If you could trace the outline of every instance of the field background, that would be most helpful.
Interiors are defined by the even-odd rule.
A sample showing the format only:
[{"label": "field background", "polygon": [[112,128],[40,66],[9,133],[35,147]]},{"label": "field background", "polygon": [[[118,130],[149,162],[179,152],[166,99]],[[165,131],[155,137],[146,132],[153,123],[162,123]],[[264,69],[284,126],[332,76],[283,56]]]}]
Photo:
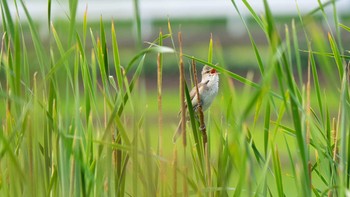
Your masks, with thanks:
[{"label": "field background", "polygon": [[[14,17],[7,1],[1,0],[0,102],[0,196],[349,196],[350,127],[349,68],[350,15],[337,13],[337,1],[315,1],[318,5],[306,14],[275,16],[268,1],[262,1],[264,12],[257,12],[248,1],[232,1],[229,6],[236,15],[237,30],[231,32],[228,26],[232,21],[226,18],[172,19],[170,15],[151,23],[152,29],[146,36],[143,32],[144,23],[137,8],[140,2],[135,0],[135,16],[129,20],[110,19],[103,17],[88,21],[89,7],[83,16],[77,16],[78,1],[72,0],[66,10],[66,18],[50,21],[51,1],[46,1],[48,17],[43,22],[35,21],[27,11],[21,19]],[[212,106],[204,115],[209,142],[204,146],[198,120],[191,116],[191,121],[187,123],[187,143],[180,139],[174,144],[172,138],[180,118],[177,114],[181,108],[181,88],[179,68],[184,67],[184,76],[189,90],[193,87],[192,61],[196,62],[198,72],[205,63],[220,71],[219,93]],[[26,10],[25,1],[14,1],[17,9]],[[243,3],[249,17],[242,14],[236,3]]]}]

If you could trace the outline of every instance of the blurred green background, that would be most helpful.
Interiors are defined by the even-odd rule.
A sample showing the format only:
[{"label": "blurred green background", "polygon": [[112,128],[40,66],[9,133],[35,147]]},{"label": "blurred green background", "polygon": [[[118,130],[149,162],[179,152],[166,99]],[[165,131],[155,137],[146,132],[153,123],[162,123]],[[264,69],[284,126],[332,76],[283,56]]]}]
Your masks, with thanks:
[{"label": "blurred green background", "polygon": [[[101,24],[103,25],[107,40],[109,75],[116,80],[111,37],[111,21],[114,21],[119,47],[120,64],[125,68],[139,51],[146,48],[158,38],[160,32],[169,33],[169,20],[175,39],[178,32],[182,32],[184,53],[206,61],[208,54],[208,44],[212,34],[214,44],[213,51],[213,63],[258,84],[263,80],[251,41],[244,25],[235,11],[230,1],[201,1],[197,0],[187,1],[163,1],[151,0],[129,1],[125,0],[115,1],[79,1],[75,21],[70,18],[70,1],[52,0],[51,21],[47,16],[47,1],[34,0],[26,2],[39,34],[48,59],[55,57],[55,62],[62,56],[56,46],[57,42],[49,28],[51,22],[65,50],[75,47],[71,35],[77,34],[83,39],[86,28],[83,22],[85,9],[87,14],[87,36],[85,46],[87,65],[91,66],[91,57],[95,50],[90,35],[100,38]],[[261,152],[264,148],[264,112],[249,113],[245,120],[241,120],[240,115],[248,108],[255,89],[223,74],[220,80],[220,88],[218,96],[206,116],[211,124],[207,127],[213,131],[209,135],[213,166],[217,164],[215,158],[220,158],[217,148],[223,147],[221,139],[226,132],[233,132],[228,135],[243,138],[229,143],[232,153],[242,154],[244,158],[250,158],[253,153],[251,149],[244,153],[238,151],[244,150],[246,133],[241,134],[236,128],[251,132],[256,146]],[[158,115],[157,88],[157,54],[150,52],[145,60],[141,76],[121,118],[126,129],[136,131],[131,136],[139,134],[141,143],[151,150],[146,155],[154,152],[155,158],[158,150]],[[284,41],[286,27],[291,27],[294,20],[297,31],[303,82],[307,80],[308,48],[304,32],[315,33],[326,39],[329,31],[340,31],[342,48],[350,49],[350,34],[342,29],[332,27],[334,23],[331,6],[327,7],[328,16],[323,16],[318,9],[316,14],[312,11],[318,8],[318,1],[300,1],[300,14],[305,15],[305,29],[300,22],[296,2],[292,0],[288,1],[269,0],[269,4],[274,15],[276,30]],[[59,102],[59,129],[63,133],[71,127],[89,134],[94,129],[98,130],[95,140],[100,140],[99,132],[104,131],[102,120],[111,109],[106,107],[106,96],[101,85],[103,80],[97,74],[98,91],[93,97],[97,100],[92,121],[88,120],[91,127],[85,129],[83,113],[87,97],[75,96],[77,90],[84,94],[84,86],[81,74],[77,75],[78,88],[67,82],[67,70],[63,66],[56,70],[54,83],[58,84],[56,91]],[[164,54],[163,71],[163,123],[164,127],[163,150],[163,158],[145,162],[155,169],[164,159],[168,170],[165,174],[169,176],[174,146],[171,139],[179,120],[178,113],[180,108],[179,89],[179,60],[176,54]],[[293,128],[291,113],[283,114],[283,125],[273,124],[279,119],[277,111],[285,107],[282,100],[271,102],[274,108],[270,119],[272,127],[276,127],[270,139],[272,152],[274,147],[279,148],[286,194],[295,192],[295,185],[288,187],[295,180],[291,169],[290,156],[287,151],[286,141],[291,141],[288,145],[294,156],[299,151],[293,132],[288,133],[288,128]],[[265,31],[249,13],[246,7],[239,0],[240,9],[257,47],[263,63],[267,68],[275,55]],[[16,22],[20,23],[22,44],[26,46],[26,50],[30,67],[28,76],[32,76],[41,70],[34,47],[31,28],[28,24],[20,6],[17,14],[14,2],[9,2],[11,13]],[[337,117],[340,97],[338,84],[332,84],[331,76],[337,75],[337,70],[330,74],[324,69],[318,69],[318,74],[323,95],[330,117]],[[5,126],[6,106],[8,97],[6,77],[12,76],[4,69],[0,69],[0,83],[4,99],[0,103],[0,116]],[[342,0],[337,2],[337,16],[340,23],[350,26],[349,6],[350,2]],[[261,1],[253,1],[251,6],[264,19],[264,7]],[[312,88],[311,93],[311,106],[315,108],[315,114],[319,113],[316,90]],[[255,169],[257,177],[264,175],[255,160],[242,166]],[[191,84],[189,67],[191,63],[189,59],[184,59],[187,82]],[[139,2],[140,30],[135,26],[137,17],[134,2]],[[272,193],[277,193],[277,187],[273,182],[274,177],[272,175],[267,178]],[[314,175],[313,183],[323,189],[327,188],[319,177]],[[95,153],[92,158],[91,171],[97,172],[92,163],[104,161]],[[295,53],[290,54],[293,73],[297,75]],[[131,190],[133,180],[128,172],[125,190]],[[70,73],[74,72],[74,55],[66,57],[70,65]],[[236,176],[227,177],[230,186],[235,185],[238,181]],[[233,154],[232,159],[238,167],[235,172],[239,174],[239,156]],[[252,104],[251,108],[266,107],[260,100]],[[305,85],[297,82],[299,93],[305,94]],[[271,82],[273,91],[278,90],[277,77]],[[317,68],[322,68],[322,58],[315,58]],[[173,47],[171,40],[165,39],[164,46]],[[46,96],[52,93],[48,91],[43,93],[43,103],[46,104]],[[79,159],[70,148],[67,154]],[[153,170],[141,168],[140,172],[149,173]],[[141,173],[139,182],[144,182],[144,177],[148,177]],[[315,163],[316,157],[312,152],[310,160]],[[326,52],[332,52],[327,41]],[[129,172],[139,172],[128,166]],[[56,141],[69,139],[59,136]],[[229,104],[233,105],[234,111],[229,111]],[[195,170],[190,168],[188,173],[193,175]],[[203,65],[197,63],[197,70],[201,69]],[[124,151],[127,159],[131,151]],[[6,147],[2,149],[9,152],[13,149]],[[39,78],[39,84],[48,82]],[[250,186],[251,179],[243,183]],[[34,82],[30,79],[31,84],[26,84],[31,88]],[[133,159],[144,157],[136,154]],[[94,141],[95,150],[99,142]],[[129,80],[135,70],[129,73]],[[68,135],[76,135],[71,130]],[[178,50],[178,41],[174,46]],[[333,57],[326,57],[330,62]],[[66,167],[67,175],[70,167]],[[82,127],[76,126],[74,121]],[[106,171],[110,170],[106,164]],[[171,184],[167,179],[167,186]],[[71,138],[78,139],[77,135]],[[282,125],[287,129],[278,127]],[[280,94],[288,94],[287,91]],[[20,141],[18,147],[22,146]],[[41,165],[39,160],[37,166]],[[76,120],[71,119],[75,116]]]}]

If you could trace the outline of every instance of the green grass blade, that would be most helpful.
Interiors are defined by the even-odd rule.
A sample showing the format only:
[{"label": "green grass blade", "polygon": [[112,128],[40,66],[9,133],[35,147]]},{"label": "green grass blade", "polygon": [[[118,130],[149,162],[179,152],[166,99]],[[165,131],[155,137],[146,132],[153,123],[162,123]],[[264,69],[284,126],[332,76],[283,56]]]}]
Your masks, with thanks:
[{"label": "green grass blade", "polygon": [[[144,63],[145,54],[144,54],[137,68],[129,86],[128,87],[128,91],[126,91],[130,93],[125,93],[122,103],[120,105],[116,105],[113,110],[109,118],[107,126],[104,134],[103,139],[105,139],[108,132],[112,127],[114,121],[117,116],[121,116],[125,107],[125,105],[130,97],[135,84],[139,77],[141,73]],[[130,141],[127,137],[127,135],[122,135],[126,138],[124,139],[123,139],[126,144],[130,145],[131,142]]]},{"label": "green grass blade", "polygon": [[186,82],[185,83],[185,97],[188,107],[187,107],[190,119],[191,125],[192,130],[196,146],[198,158],[199,158],[201,169],[203,173],[205,171],[204,166],[205,166],[204,159],[204,147],[202,141],[202,134],[199,130],[199,125],[195,117],[195,112],[194,112],[188,88]]},{"label": "green grass blade", "polygon": [[[221,73],[225,74],[230,77],[246,85],[248,85],[258,89],[261,87],[260,85],[254,82],[239,75],[221,67],[217,65],[212,64],[206,61],[186,54],[183,54],[183,56],[187,57],[203,64],[205,64],[216,69],[219,73]],[[275,97],[279,99],[282,99],[282,96],[276,93],[271,91],[271,94]]]},{"label": "green grass blade", "polygon": [[87,16],[88,8],[87,5],[84,13],[83,24],[83,41],[85,47],[87,32]]},{"label": "green grass blade", "polygon": [[350,163],[347,163],[349,156],[349,151],[348,153],[349,147],[347,150],[349,136],[348,138],[348,136],[350,125],[348,121],[350,116],[350,104],[349,79],[349,75],[344,74],[342,78],[342,81],[340,95],[340,116],[340,120],[338,120],[339,128],[339,133],[340,139],[339,137],[340,142],[339,153],[339,170],[341,171],[339,174],[339,191],[340,195],[345,195],[348,187],[349,174],[346,174],[349,170]]},{"label": "green grass blade", "polygon": [[266,158],[268,154],[267,147],[268,149],[269,136],[270,120],[271,116],[270,118],[270,103],[268,100],[266,107],[265,117],[264,124],[264,146],[265,158]]},{"label": "green grass blade", "polygon": [[119,91],[121,91],[121,94],[123,94],[123,85],[122,81],[123,81],[122,69],[120,63],[120,59],[118,45],[117,40],[116,33],[114,25],[114,23],[112,23],[111,33],[112,35],[112,42],[113,50],[114,64],[116,72],[117,79]]},{"label": "green grass blade", "polygon": [[141,24],[141,20],[139,4],[140,3],[139,0],[133,0],[134,12],[135,16],[134,20],[136,28],[135,27],[136,31],[136,41],[137,39],[136,45],[138,49],[141,49],[142,45],[142,37]]},{"label": "green grass blade", "polygon": [[268,36],[272,45],[274,45],[274,41],[278,43],[279,42],[279,38],[277,38],[275,32],[276,34],[274,18],[268,3],[267,0],[263,0],[265,12],[266,21],[267,23],[267,28],[266,26]]},{"label": "green grass blade", "polygon": [[13,69],[15,82],[13,88],[15,95],[20,96],[21,92],[21,78],[22,80],[21,71],[22,63],[22,58],[21,60],[22,55],[22,51],[20,41],[21,41],[20,37],[20,33],[19,24],[16,24],[15,28],[14,40],[14,62]]},{"label": "green grass blade", "polygon": [[129,61],[127,68],[126,66],[125,72],[127,73],[129,72],[136,61],[145,54],[148,53],[172,53],[176,52],[171,48],[163,46],[153,45],[151,45],[153,46],[146,49],[141,50],[138,54],[134,56],[130,62]]},{"label": "green grass blade", "polygon": [[[243,0],[243,2],[246,7],[249,11],[253,17],[255,22],[257,22],[261,29],[264,30],[265,28],[265,26],[263,22],[258,15],[251,6],[248,2],[247,0]],[[237,6],[234,0],[230,1],[233,3],[235,8],[237,11],[237,12],[239,11]],[[241,14],[239,12],[239,14],[241,18]]]},{"label": "green grass blade", "polygon": [[[252,35],[248,26],[240,12],[234,0],[231,0],[240,18],[244,25],[249,37],[251,43],[253,47],[256,58],[257,58],[258,64],[261,74],[263,74],[265,69],[263,64],[261,56],[258,49],[255,41]],[[264,26],[262,22],[250,5],[247,1],[243,1],[245,5],[249,10],[253,16],[255,20],[260,26],[263,29]]]},{"label": "green grass blade", "polygon": [[338,25],[343,28],[345,30],[349,32],[350,32],[350,27],[345,25],[341,23]]},{"label": "green grass blade", "polygon": [[100,18],[100,34],[101,38],[100,42],[101,46],[100,51],[102,57],[101,58],[102,62],[103,60],[103,64],[101,66],[105,67],[102,69],[104,69],[105,75],[104,80],[107,80],[109,76],[109,63],[108,59],[107,46],[106,39],[105,30],[102,18],[102,15]]},{"label": "green grass blade", "polygon": [[[10,10],[8,5],[7,0],[2,0],[1,6],[2,16],[4,23],[2,23],[6,25],[3,27],[7,29],[4,29],[9,31],[6,36],[11,36],[15,35],[15,30],[14,23],[12,19]],[[13,39],[12,37],[11,39]]]},{"label": "green grass blade", "polygon": [[40,38],[36,27],[35,24],[30,15],[29,12],[24,3],[23,0],[20,0],[23,9],[27,18],[31,33],[32,37],[32,39],[39,64],[41,69],[42,74],[44,77],[45,69],[45,58],[47,54],[46,54]]},{"label": "green grass blade", "polygon": [[[309,60],[311,64],[311,69],[313,78],[316,91],[317,97],[319,108],[321,115],[322,121],[323,123],[324,117],[324,105],[321,98],[321,89],[317,70],[316,65],[313,54],[311,52],[309,55],[310,60]],[[308,46],[310,51],[312,51],[312,49],[310,45]]]},{"label": "green grass blade", "polygon": [[76,20],[76,16],[78,4],[78,0],[69,0],[69,6],[70,28],[68,38],[68,45],[72,45],[71,44],[75,36]]},{"label": "green grass blade", "polygon": [[51,30],[51,18],[52,4],[52,0],[48,0],[47,11],[48,15],[48,19],[47,23],[49,31]]},{"label": "green grass blade", "polygon": [[212,63],[213,59],[213,43],[212,34],[209,41],[208,54],[208,62],[211,63]]},{"label": "green grass blade", "polygon": [[91,104],[92,95],[95,95],[94,91],[93,93],[93,88],[90,70],[89,69],[87,61],[85,54],[85,49],[84,51],[83,45],[80,38],[78,34],[77,33],[76,39],[78,44],[79,52],[80,50],[81,62],[81,70],[85,93],[85,117],[88,122],[90,120]]},{"label": "green grass blade", "polygon": [[297,67],[299,82],[299,84],[302,84],[302,69],[300,53],[299,48],[299,42],[297,34],[297,30],[295,25],[295,21],[293,19],[292,21],[292,36],[294,52]]},{"label": "green grass blade", "polygon": [[330,44],[334,57],[335,62],[338,68],[339,78],[341,79],[344,73],[344,67],[342,59],[340,55],[340,52],[338,47],[331,34],[328,34],[328,37]]},{"label": "green grass blade", "polygon": [[285,137],[284,140],[286,143],[287,150],[288,152],[288,156],[291,166],[292,172],[295,178],[293,179],[295,179],[295,183],[296,183],[299,194],[301,194],[301,185],[298,185],[302,183],[298,182],[297,176],[298,176],[296,172],[295,165],[294,166],[295,162],[293,159],[293,158],[289,145],[288,141],[287,141]]},{"label": "green grass blade", "polygon": [[324,12],[324,8],[325,8],[333,3],[333,0],[327,1],[323,3],[318,0],[319,6],[315,8],[308,13],[303,17],[308,18],[313,16],[311,15],[315,15],[318,11],[319,13],[319,11]]},{"label": "green grass blade", "polygon": [[249,129],[247,129],[248,131],[246,139],[248,144],[250,144],[251,147],[255,157],[258,163],[259,163],[262,167],[264,162],[265,162],[263,157],[259,150],[258,149],[253,139],[252,140],[252,135]]},{"label": "green grass blade", "polygon": [[272,150],[273,166],[275,179],[278,193],[279,196],[285,196],[283,187],[282,176],[282,172],[281,165],[280,161],[279,154],[277,147],[273,148],[271,148]]}]

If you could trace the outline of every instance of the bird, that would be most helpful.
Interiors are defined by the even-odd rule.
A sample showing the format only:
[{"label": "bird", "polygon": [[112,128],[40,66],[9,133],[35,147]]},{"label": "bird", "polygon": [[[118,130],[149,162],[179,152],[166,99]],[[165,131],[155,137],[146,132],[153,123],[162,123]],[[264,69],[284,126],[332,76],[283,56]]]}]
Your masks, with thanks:
[{"label": "bird", "polygon": [[[202,70],[201,75],[201,82],[197,84],[200,100],[200,105],[202,108],[203,112],[209,108],[213,101],[216,96],[217,96],[219,87],[219,76],[217,70],[207,65],[205,65]],[[197,112],[199,106],[196,89],[195,85],[190,92],[190,97],[192,105],[194,111]],[[173,137],[173,142],[175,143],[179,136],[181,135],[182,131],[181,127],[182,121],[181,119],[176,130],[176,131]],[[187,103],[186,105],[186,111],[187,109]],[[188,120],[188,115],[187,118]]]}]

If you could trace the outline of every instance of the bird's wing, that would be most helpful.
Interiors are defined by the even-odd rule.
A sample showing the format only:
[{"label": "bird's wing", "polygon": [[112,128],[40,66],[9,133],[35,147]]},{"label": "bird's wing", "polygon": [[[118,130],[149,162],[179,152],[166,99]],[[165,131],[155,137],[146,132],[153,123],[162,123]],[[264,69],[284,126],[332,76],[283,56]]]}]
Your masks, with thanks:
[{"label": "bird's wing", "polygon": [[[198,106],[198,100],[197,96],[196,87],[192,87],[194,88],[191,91],[191,95],[190,93],[193,108],[196,109]],[[208,82],[202,83],[202,82],[198,84],[198,86],[199,96],[201,97],[204,90],[205,86],[207,83]],[[203,102],[201,99],[201,106]]]},{"label": "bird's wing", "polygon": [[[195,97],[196,93],[196,87],[193,87],[191,91],[190,92],[190,98],[191,100]],[[198,88],[199,90],[200,83],[198,84]]]},{"label": "bird's wing", "polygon": [[[196,90],[196,86],[194,86],[191,91],[190,93],[190,97],[192,101],[193,99],[196,95],[197,94]],[[203,89],[205,84],[207,84],[207,82],[203,83],[201,82],[199,83],[198,84],[198,90],[200,95],[202,91],[202,89]]]},{"label": "bird's wing", "polygon": [[[197,106],[197,99],[195,100],[193,100],[195,97],[197,93],[196,92],[196,86],[194,86],[190,92],[190,98],[192,102],[192,106],[195,107]],[[200,82],[202,83],[198,83],[198,87],[199,95],[202,91],[202,88],[203,90],[205,84],[207,84],[207,82],[204,83]],[[185,98],[185,106],[187,110],[187,102]],[[181,109],[178,114],[179,116],[181,113]]]}]

